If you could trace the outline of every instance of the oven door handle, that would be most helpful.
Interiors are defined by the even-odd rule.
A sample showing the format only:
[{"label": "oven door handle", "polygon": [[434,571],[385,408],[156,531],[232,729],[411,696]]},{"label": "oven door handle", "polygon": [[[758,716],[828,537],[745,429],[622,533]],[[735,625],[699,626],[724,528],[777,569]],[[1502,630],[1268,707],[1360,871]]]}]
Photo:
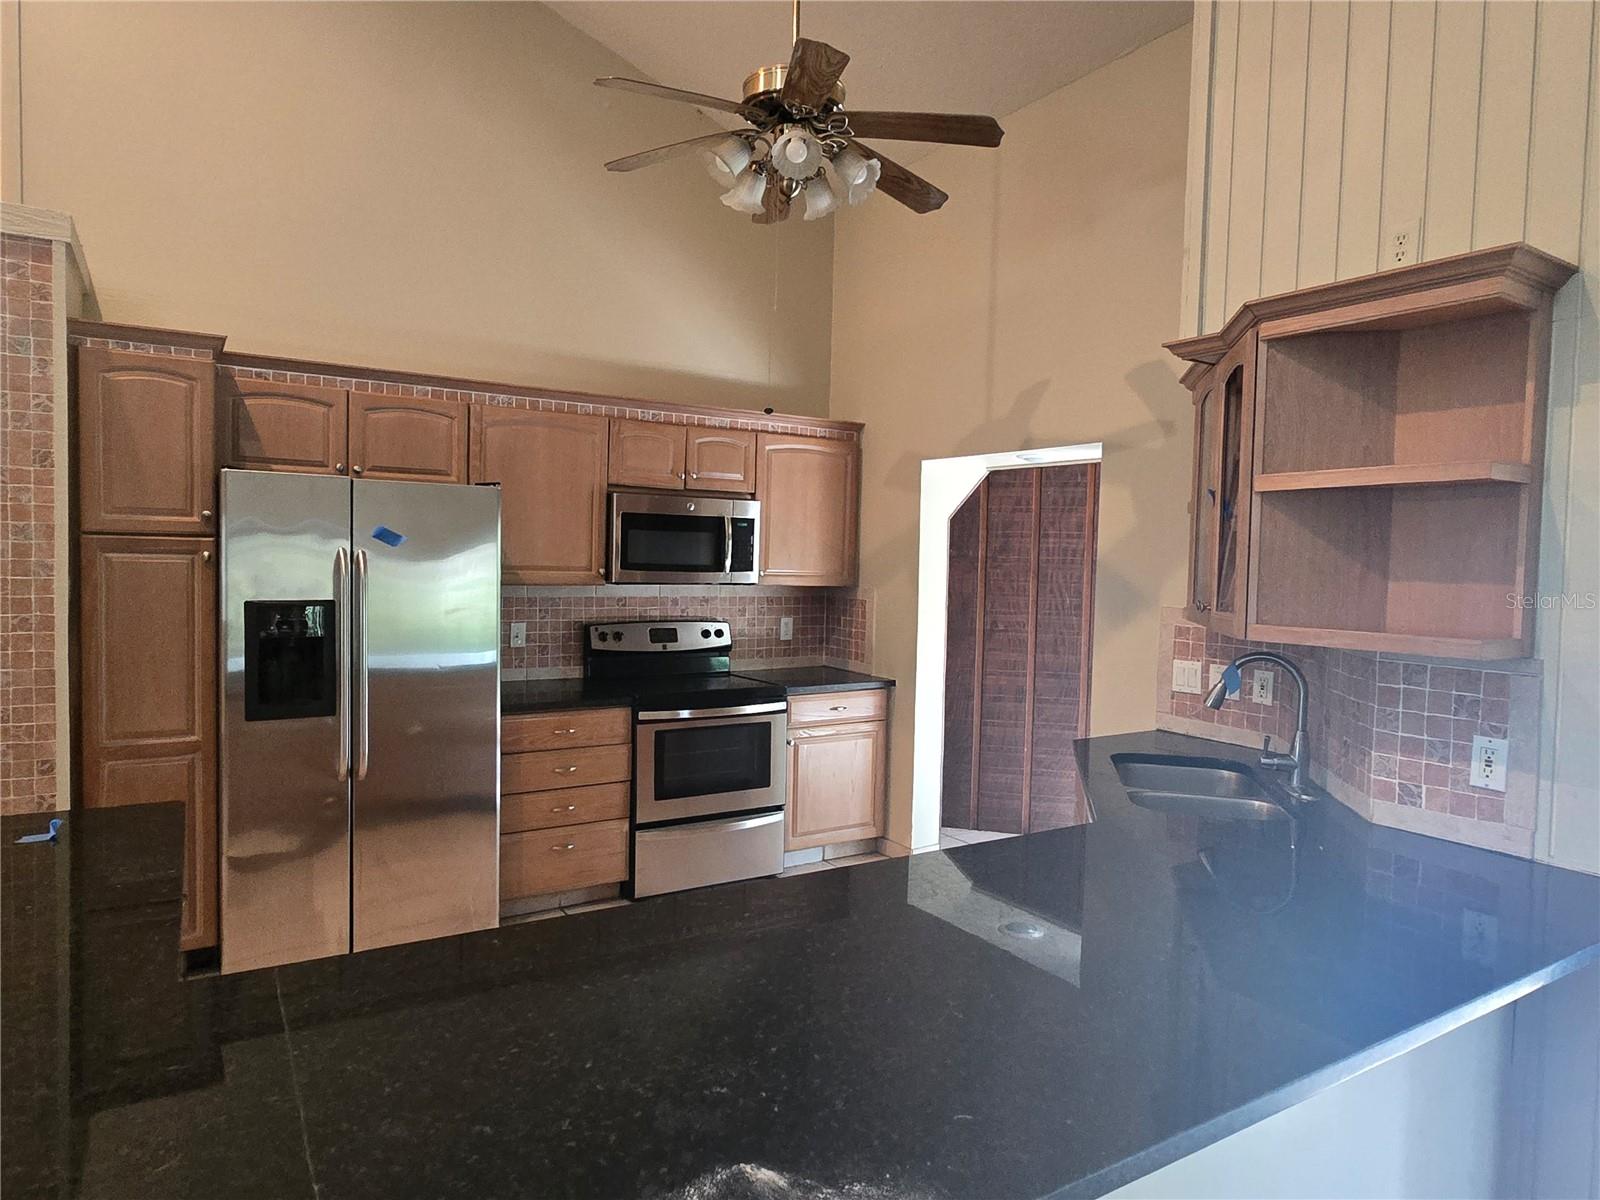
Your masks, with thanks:
[{"label": "oven door handle", "polygon": [[786,711],[788,704],[784,701],[717,708],[641,711],[636,715],[639,722],[656,722],[746,716],[781,713]]}]

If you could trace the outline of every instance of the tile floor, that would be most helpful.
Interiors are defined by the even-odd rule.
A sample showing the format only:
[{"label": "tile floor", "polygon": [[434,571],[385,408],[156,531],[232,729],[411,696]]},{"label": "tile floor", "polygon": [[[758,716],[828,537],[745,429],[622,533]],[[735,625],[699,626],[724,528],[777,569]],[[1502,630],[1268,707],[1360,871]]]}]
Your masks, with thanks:
[{"label": "tile floor", "polygon": [[779,878],[786,878],[818,871],[834,869],[884,859],[885,855],[875,852],[869,852],[797,865],[788,868],[780,873]]},{"label": "tile floor", "polygon": [[1017,836],[1018,834],[943,827],[940,831],[940,849],[947,849],[959,845],[1004,839]]}]

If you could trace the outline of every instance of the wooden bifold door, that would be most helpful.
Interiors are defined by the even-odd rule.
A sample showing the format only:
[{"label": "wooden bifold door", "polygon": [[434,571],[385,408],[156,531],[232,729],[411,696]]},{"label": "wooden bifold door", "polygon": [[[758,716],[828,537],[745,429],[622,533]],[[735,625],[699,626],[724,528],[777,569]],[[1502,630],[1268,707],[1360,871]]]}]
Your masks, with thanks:
[{"label": "wooden bifold door", "polygon": [[951,518],[945,699],[942,825],[1022,834],[1078,823],[1085,819],[1073,751],[1073,741],[1087,732],[1098,481],[1097,463],[992,472]]}]

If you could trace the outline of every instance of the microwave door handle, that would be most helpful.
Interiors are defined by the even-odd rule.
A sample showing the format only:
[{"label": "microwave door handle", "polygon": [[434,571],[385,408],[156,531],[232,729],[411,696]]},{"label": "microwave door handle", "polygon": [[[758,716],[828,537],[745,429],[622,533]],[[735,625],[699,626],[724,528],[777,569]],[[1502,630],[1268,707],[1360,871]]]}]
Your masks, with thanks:
[{"label": "microwave door handle", "polygon": [[333,587],[336,610],[336,718],[339,728],[339,743],[337,763],[337,778],[342,783],[348,779],[351,763],[350,680],[351,676],[350,633],[349,550],[341,546],[335,553],[333,573]]},{"label": "microwave door handle", "polygon": [[724,519],[725,557],[723,571],[725,575],[731,577],[733,564],[734,545],[733,538],[733,518],[731,514],[725,514]]},{"label": "microwave door handle", "polygon": [[364,549],[357,549],[354,554],[354,615],[356,634],[356,670],[357,686],[355,719],[356,737],[355,780],[365,780],[369,764],[370,722],[367,601],[368,555]]}]

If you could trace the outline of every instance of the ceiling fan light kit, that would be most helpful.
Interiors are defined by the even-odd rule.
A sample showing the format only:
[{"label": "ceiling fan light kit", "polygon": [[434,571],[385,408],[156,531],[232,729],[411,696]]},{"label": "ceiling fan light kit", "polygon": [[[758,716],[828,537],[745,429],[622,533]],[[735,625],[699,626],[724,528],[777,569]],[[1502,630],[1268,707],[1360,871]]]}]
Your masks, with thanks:
[{"label": "ceiling fan light kit", "polygon": [[741,102],[630,79],[604,76],[595,85],[668,99],[742,117],[751,129],[696,137],[606,163],[608,171],[628,171],[696,151],[704,152],[708,174],[726,188],[721,202],[765,225],[785,220],[795,197],[803,197],[802,219],[815,220],[833,214],[842,202],[855,206],[877,189],[918,213],[935,211],[949,198],[940,189],[857,140],[858,135],[993,148],[999,145],[1004,132],[992,116],[899,112],[846,112],[841,76],[850,56],[824,43],[799,37],[799,3],[794,0],[794,47],[789,64],[761,67],[746,78]]}]

